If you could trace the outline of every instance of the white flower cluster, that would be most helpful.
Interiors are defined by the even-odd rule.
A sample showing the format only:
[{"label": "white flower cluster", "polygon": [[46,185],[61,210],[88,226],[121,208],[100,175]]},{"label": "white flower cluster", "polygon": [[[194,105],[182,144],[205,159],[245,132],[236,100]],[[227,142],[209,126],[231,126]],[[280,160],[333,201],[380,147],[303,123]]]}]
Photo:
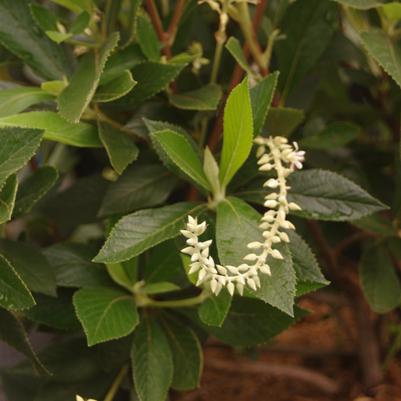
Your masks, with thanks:
[{"label": "white flower cluster", "polygon": [[246,246],[252,251],[244,257],[244,262],[238,266],[227,265],[223,266],[215,263],[214,259],[208,253],[213,240],[200,241],[199,237],[206,231],[206,222],[198,223],[197,219],[189,216],[185,230],[180,231],[187,238],[186,242],[188,246],[181,251],[191,256],[191,261],[189,274],[198,272],[197,286],[203,285],[208,287],[217,296],[224,286],[232,296],[236,289],[242,296],[245,285],[255,291],[260,285],[259,272],[271,275],[271,269],[267,262],[269,256],[278,259],[283,259],[282,253],[274,247],[281,242],[289,242],[289,238],[285,230],[295,228],[291,222],[287,220],[287,215],[290,210],[297,210],[301,208],[296,204],[287,200],[288,187],[286,181],[287,177],[296,169],[301,169],[304,158],[305,152],[299,150],[296,142],[290,145],[285,137],[271,137],[267,138],[257,137],[254,142],[259,146],[257,153],[258,157],[259,170],[263,172],[275,170],[276,178],[268,178],[263,186],[273,190],[265,196],[264,206],[268,209],[261,219],[260,226],[264,240],[263,242],[253,241]]}]

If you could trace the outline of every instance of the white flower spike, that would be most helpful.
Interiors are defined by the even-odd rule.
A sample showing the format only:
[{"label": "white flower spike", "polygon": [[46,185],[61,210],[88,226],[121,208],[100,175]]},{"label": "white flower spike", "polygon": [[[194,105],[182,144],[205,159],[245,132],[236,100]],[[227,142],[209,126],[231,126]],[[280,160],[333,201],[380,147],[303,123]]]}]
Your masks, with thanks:
[{"label": "white flower spike", "polygon": [[190,274],[198,272],[198,279],[196,285],[207,287],[217,296],[224,286],[232,296],[236,289],[239,294],[243,295],[244,285],[256,291],[260,286],[259,273],[271,275],[271,269],[267,262],[269,256],[276,259],[283,259],[282,253],[274,247],[281,242],[289,242],[289,237],[284,230],[296,228],[287,219],[288,210],[300,210],[300,206],[293,202],[288,202],[287,198],[288,188],[286,179],[294,170],[302,168],[305,152],[299,150],[296,142],[289,144],[287,138],[278,136],[269,138],[259,137],[255,138],[255,144],[259,145],[257,153],[259,158],[258,162],[260,171],[268,171],[275,170],[277,176],[266,180],[263,186],[275,191],[266,195],[264,206],[269,209],[262,215],[260,227],[265,242],[252,241],[246,246],[252,251],[243,258],[247,263],[243,263],[238,266],[226,266],[216,265],[214,260],[209,254],[209,250],[212,240],[201,242],[198,237],[206,231],[206,222],[198,223],[197,219],[189,215],[186,229],[180,231],[186,239],[187,246],[180,251],[191,256]]},{"label": "white flower spike", "polygon": [[[85,399],[78,395],[76,395],[76,401],[84,401],[86,400]],[[92,399],[87,399],[86,401],[97,401],[93,399]]]}]

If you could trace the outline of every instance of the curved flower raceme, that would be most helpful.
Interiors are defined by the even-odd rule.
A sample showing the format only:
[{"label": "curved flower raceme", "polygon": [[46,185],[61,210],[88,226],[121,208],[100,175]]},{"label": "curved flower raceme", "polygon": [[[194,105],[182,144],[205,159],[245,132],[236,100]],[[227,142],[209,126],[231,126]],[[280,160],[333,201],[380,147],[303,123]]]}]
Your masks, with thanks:
[{"label": "curved flower raceme", "polygon": [[287,220],[287,215],[290,210],[301,210],[298,205],[287,200],[287,193],[289,188],[287,184],[287,178],[294,170],[302,168],[305,152],[299,150],[296,142],[289,144],[287,139],[283,137],[256,137],[255,144],[259,146],[257,151],[259,170],[263,172],[276,171],[276,177],[267,179],[263,186],[273,191],[266,194],[264,205],[267,209],[262,218],[259,226],[262,231],[264,242],[254,241],[246,245],[251,252],[244,257],[244,262],[238,266],[216,264],[209,252],[212,240],[200,241],[199,237],[206,231],[206,222],[198,223],[197,219],[189,216],[185,230],[180,231],[187,238],[186,242],[188,246],[181,251],[191,256],[189,275],[198,271],[198,279],[196,285],[209,287],[214,294],[218,295],[222,288],[226,287],[232,296],[236,289],[242,296],[245,285],[255,291],[260,285],[259,273],[271,275],[271,271],[268,261],[268,257],[283,259],[282,255],[276,247],[281,242],[289,242],[289,238],[285,230],[295,228],[291,222]]}]

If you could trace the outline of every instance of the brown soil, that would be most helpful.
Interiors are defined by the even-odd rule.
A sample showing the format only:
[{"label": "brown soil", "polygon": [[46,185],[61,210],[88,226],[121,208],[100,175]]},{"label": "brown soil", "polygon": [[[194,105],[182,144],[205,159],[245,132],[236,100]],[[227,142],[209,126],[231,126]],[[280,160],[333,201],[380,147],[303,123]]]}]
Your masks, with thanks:
[{"label": "brown soil", "polygon": [[357,356],[354,349],[357,339],[349,307],[345,305],[337,307],[334,314],[332,307],[312,300],[302,300],[301,306],[312,311],[311,315],[275,339],[274,343],[252,351],[241,351],[228,348],[213,340],[208,343],[205,349],[205,366],[200,389],[184,394],[175,393],[173,399],[177,401],[345,401],[401,401],[401,359],[393,360],[387,371],[385,383],[372,389],[364,390],[361,380]]}]

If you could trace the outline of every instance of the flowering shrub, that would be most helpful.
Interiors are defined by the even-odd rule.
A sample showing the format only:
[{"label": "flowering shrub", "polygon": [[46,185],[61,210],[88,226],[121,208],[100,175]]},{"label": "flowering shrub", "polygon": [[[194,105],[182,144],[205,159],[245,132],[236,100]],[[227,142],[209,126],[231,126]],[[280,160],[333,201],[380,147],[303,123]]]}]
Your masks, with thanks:
[{"label": "flowering shrub", "polygon": [[[202,348],[210,337],[232,347],[256,347],[268,342],[309,313],[298,305],[299,299],[318,290],[344,294],[357,321],[358,356],[366,389],[383,381],[383,369],[400,349],[399,311],[401,292],[397,269],[400,253],[400,185],[399,116],[401,76],[401,4],[376,0],[203,0],[48,0],[42,1],[0,0],[0,339],[24,355],[27,360],[1,371],[2,386],[9,401],[128,400],[165,401],[170,390],[185,391],[199,387],[203,364]],[[29,340],[29,333],[48,333],[50,343],[39,353]],[[379,333],[387,332],[385,344],[380,343]],[[377,319],[378,314],[387,314],[387,319]]]}]

